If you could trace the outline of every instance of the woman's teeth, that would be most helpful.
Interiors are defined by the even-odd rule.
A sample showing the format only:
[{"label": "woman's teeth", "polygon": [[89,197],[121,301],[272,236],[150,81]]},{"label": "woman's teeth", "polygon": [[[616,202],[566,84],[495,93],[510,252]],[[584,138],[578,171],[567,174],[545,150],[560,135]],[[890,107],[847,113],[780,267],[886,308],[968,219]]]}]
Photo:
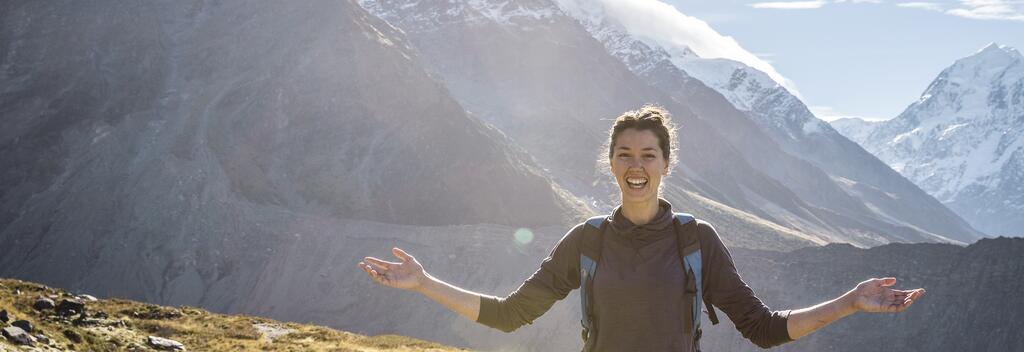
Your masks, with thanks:
[{"label": "woman's teeth", "polygon": [[629,188],[638,189],[645,187],[648,182],[647,178],[632,177],[628,177],[627,179],[626,177],[627,184]]}]

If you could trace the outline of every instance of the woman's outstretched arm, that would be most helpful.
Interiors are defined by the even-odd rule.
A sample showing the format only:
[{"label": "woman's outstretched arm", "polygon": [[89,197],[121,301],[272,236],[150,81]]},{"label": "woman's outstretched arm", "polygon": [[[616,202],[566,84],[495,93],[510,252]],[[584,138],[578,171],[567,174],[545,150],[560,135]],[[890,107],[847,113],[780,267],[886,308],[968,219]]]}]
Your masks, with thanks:
[{"label": "woman's outstretched arm", "polygon": [[417,292],[437,302],[465,318],[475,322],[479,315],[481,294],[466,290],[444,282],[426,273],[421,264],[411,255],[396,247],[392,249],[392,253],[402,262],[389,262],[373,257],[367,257],[357,265],[374,280],[381,285]]},{"label": "woman's outstretched arm", "polygon": [[469,291],[444,282],[428,274],[414,257],[398,248],[393,248],[392,252],[402,262],[386,262],[377,258],[367,257],[358,266],[378,283],[385,286],[399,288],[421,293],[465,318],[502,331],[511,332],[524,325],[529,324],[549,310],[555,302],[566,297],[573,290],[580,286],[578,238],[582,233],[582,223],[569,231],[558,243],[536,272],[532,275],[516,290],[505,297],[497,297]]},{"label": "woman's outstretched arm", "polygon": [[861,282],[853,289],[835,299],[810,307],[791,311],[787,323],[787,328],[791,339],[796,340],[832,322],[857,312],[899,312],[904,310],[925,293],[925,289],[905,290],[896,290],[889,287],[896,283],[896,278],[890,277],[886,278],[874,278]]}]

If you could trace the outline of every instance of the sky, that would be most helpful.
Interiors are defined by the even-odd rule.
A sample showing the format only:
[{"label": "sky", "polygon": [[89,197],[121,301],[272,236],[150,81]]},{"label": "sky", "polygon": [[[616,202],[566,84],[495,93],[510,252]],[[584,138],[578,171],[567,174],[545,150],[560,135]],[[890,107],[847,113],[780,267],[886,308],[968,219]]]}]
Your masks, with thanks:
[{"label": "sky", "polygon": [[[724,43],[735,42],[745,51],[771,66],[773,78],[785,80],[785,86],[792,89],[819,118],[830,120],[841,117],[858,117],[875,120],[893,118],[915,101],[937,75],[956,60],[974,53],[993,42],[1024,51],[1024,0],[1004,1],[1000,0],[928,2],[857,0],[809,1],[660,0],[672,6],[692,22],[703,22],[720,37],[715,40]],[[684,26],[694,28],[702,27],[691,23]]]}]

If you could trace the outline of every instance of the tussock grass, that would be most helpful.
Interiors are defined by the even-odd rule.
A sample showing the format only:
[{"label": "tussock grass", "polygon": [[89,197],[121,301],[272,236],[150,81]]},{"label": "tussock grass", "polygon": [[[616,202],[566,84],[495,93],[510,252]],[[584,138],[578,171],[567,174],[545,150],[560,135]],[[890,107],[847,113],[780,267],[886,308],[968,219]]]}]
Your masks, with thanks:
[{"label": "tussock grass", "polygon": [[[107,318],[97,318],[94,323],[78,326],[71,323],[73,319],[57,317],[52,310],[41,312],[33,310],[32,305],[39,296],[49,297],[56,302],[72,296],[65,291],[19,280],[0,279],[0,309],[6,309],[13,319],[24,319],[32,322],[38,332],[45,334],[52,342],[48,345],[37,343],[36,347],[46,347],[59,350],[88,351],[123,351],[130,350],[151,351],[147,344],[147,336],[158,336],[182,342],[189,351],[432,351],[463,351],[457,348],[397,335],[365,336],[314,325],[278,322],[270,319],[245,315],[223,315],[192,307],[166,307],[120,299],[102,299],[96,302],[85,302],[89,318],[100,312],[106,313]],[[255,328],[253,324],[272,324],[292,331],[285,335],[270,339]],[[19,350],[12,343],[0,337],[0,349]],[[74,342],[67,336],[76,333],[82,337],[81,342]]]}]

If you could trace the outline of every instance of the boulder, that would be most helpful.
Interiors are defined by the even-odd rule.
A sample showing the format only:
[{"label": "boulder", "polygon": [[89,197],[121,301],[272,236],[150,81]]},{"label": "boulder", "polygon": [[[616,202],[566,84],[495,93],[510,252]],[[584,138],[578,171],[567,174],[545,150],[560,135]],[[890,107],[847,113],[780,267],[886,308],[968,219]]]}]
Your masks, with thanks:
[{"label": "boulder", "polygon": [[23,345],[33,345],[36,341],[34,337],[21,328],[16,326],[9,326],[2,329],[2,335],[10,341],[16,344]]},{"label": "boulder", "polygon": [[55,309],[58,315],[65,316],[69,316],[77,314],[81,314],[85,312],[85,304],[81,301],[73,299],[62,299]]},{"label": "boulder", "polygon": [[18,320],[12,323],[11,324],[11,325],[19,328],[29,333],[33,332],[34,329],[30,321],[24,320]]},{"label": "boulder", "polygon": [[67,338],[74,343],[80,343],[83,341],[83,337],[77,332],[73,330],[69,329],[67,329],[63,331],[63,335]]},{"label": "boulder", "polygon": [[32,306],[36,310],[42,310],[51,309],[55,307],[55,303],[52,299],[44,297],[39,297]]},{"label": "boulder", "polygon": [[77,298],[83,301],[94,302],[99,300],[94,296],[86,294],[80,294],[82,295],[78,295]]},{"label": "boulder", "polygon": [[7,311],[5,310],[0,310],[0,323],[6,323],[10,321],[10,317]]},{"label": "boulder", "polygon": [[173,351],[185,351],[185,346],[181,343],[177,341],[169,339],[153,336],[148,336],[148,345],[158,350]]}]

